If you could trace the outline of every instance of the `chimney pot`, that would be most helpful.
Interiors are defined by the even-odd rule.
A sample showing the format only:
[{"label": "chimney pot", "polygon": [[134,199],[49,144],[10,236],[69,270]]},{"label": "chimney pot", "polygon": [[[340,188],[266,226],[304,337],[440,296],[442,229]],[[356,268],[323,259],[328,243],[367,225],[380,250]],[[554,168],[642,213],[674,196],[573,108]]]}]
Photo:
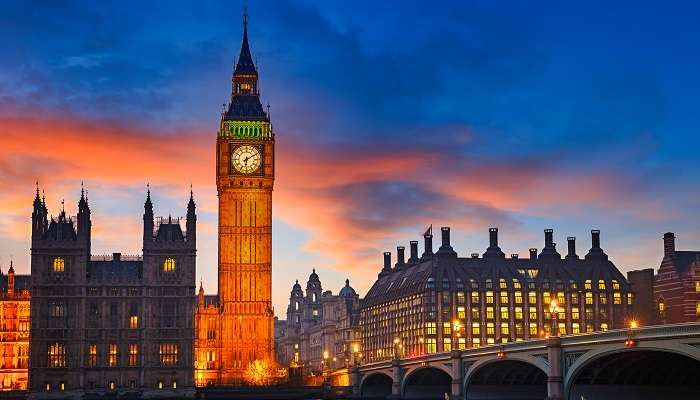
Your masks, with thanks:
[{"label": "chimney pot", "polygon": [[405,251],[405,247],[403,246],[398,246],[397,249],[397,263],[400,265],[405,264],[405,254],[404,256]]},{"label": "chimney pot", "polygon": [[391,267],[391,252],[385,252],[383,253],[384,257],[384,269],[390,269]]},{"label": "chimney pot", "polygon": [[471,253],[471,257],[475,259],[477,259],[479,256],[479,254],[477,253]]},{"label": "chimney pot", "polygon": [[670,232],[666,232],[663,237],[664,245],[664,256],[672,256],[675,252],[675,237],[674,233]]},{"label": "chimney pot", "polygon": [[536,248],[530,248],[529,251],[530,255],[530,259],[532,260],[536,260],[537,259],[538,249]]},{"label": "chimney pot", "polygon": [[117,252],[113,253],[113,261],[120,261],[121,259],[121,253],[115,253]]},{"label": "chimney pot", "polygon": [[511,258],[513,259],[517,259],[519,258],[519,254],[511,254]]},{"label": "chimney pot", "polygon": [[433,255],[432,242],[433,235],[431,234],[427,234],[425,235],[424,236],[424,241],[425,247],[424,252],[424,256]]}]

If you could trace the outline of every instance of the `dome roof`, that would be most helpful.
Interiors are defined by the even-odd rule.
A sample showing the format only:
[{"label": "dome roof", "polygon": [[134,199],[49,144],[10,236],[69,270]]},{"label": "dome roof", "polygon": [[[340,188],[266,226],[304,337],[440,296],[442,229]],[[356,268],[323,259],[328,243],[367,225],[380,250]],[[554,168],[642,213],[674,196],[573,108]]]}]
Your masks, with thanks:
[{"label": "dome roof", "polygon": [[319,276],[317,275],[314,268],[311,273],[308,280],[308,283],[315,282],[320,282]]},{"label": "dome roof", "polygon": [[357,294],[355,290],[349,285],[349,279],[346,279],[346,283],[344,287],[340,290],[339,295],[341,297],[347,298],[349,297],[353,297],[357,296]]},{"label": "dome roof", "polygon": [[299,280],[296,280],[294,285],[293,286],[292,292],[301,292],[302,290],[301,286],[298,281]]}]

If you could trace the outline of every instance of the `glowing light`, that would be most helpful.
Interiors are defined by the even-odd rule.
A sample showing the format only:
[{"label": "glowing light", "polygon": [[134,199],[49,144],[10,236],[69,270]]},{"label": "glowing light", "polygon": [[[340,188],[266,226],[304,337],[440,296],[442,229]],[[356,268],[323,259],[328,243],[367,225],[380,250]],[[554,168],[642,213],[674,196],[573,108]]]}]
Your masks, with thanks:
[{"label": "glowing light", "polygon": [[245,371],[245,380],[249,385],[258,386],[267,385],[276,373],[275,369],[271,362],[267,360],[255,360],[249,364]]},{"label": "glowing light", "polygon": [[636,320],[632,320],[631,322],[630,320],[630,328],[633,329],[639,328],[638,327],[638,322]]}]

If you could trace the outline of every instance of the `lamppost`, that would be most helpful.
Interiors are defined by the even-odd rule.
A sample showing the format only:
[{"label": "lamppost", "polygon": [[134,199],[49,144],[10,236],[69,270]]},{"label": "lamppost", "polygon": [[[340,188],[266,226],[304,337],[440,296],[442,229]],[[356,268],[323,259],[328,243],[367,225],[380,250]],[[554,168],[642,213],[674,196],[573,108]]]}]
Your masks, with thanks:
[{"label": "lamppost", "polygon": [[629,324],[630,331],[625,342],[625,346],[628,347],[634,347],[636,344],[636,340],[634,339],[635,331],[638,327],[638,323],[636,320],[632,320]]},{"label": "lamppost", "polygon": [[401,357],[400,351],[402,347],[401,341],[399,337],[395,337],[394,341],[393,341],[395,349],[394,353],[395,359],[400,359]]},{"label": "lamppost", "polygon": [[559,309],[558,304],[556,299],[552,299],[551,303],[550,304],[550,312],[552,324],[551,331],[551,336],[553,337],[557,337],[558,335],[558,326],[557,321]]},{"label": "lamppost", "polygon": [[455,335],[454,343],[453,345],[453,349],[459,349],[459,340],[461,337],[461,325],[459,320],[455,320],[453,323],[453,328]]}]

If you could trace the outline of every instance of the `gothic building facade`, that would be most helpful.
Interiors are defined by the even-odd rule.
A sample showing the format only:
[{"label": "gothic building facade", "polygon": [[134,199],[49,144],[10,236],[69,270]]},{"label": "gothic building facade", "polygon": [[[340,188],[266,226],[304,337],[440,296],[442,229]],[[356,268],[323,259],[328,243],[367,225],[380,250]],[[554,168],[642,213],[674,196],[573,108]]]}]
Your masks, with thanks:
[{"label": "gothic building facade", "polygon": [[245,15],[241,50],[233,73],[231,98],[227,108],[222,113],[216,141],[216,177],[218,200],[218,297],[197,308],[199,325],[197,329],[197,385],[244,383],[246,367],[255,360],[274,360],[274,330],[271,298],[272,284],[272,194],[274,179],[274,152],[275,140],[268,113],[263,109],[259,96],[258,73],[249,48],[247,28],[247,15]]},{"label": "gothic building facade", "polygon": [[180,220],[171,217],[154,219],[153,208],[149,190],[145,201],[143,219],[143,255],[127,257],[115,252],[112,256],[94,256],[91,252],[91,212],[86,195],[81,194],[76,218],[70,217],[61,209],[56,218],[49,218],[45,200],[40,197],[37,189],[32,216],[31,260],[32,292],[30,341],[31,345],[29,390],[31,398],[79,397],[88,394],[117,396],[121,394],[139,392],[145,395],[169,398],[193,396],[193,312],[195,304],[196,228],[195,204],[191,192],[183,231]]},{"label": "gothic building facade", "polygon": [[281,364],[288,367],[301,368],[305,377],[311,374],[320,375],[324,370],[333,370],[350,366],[361,351],[361,328],[359,324],[359,296],[347,280],[337,296],[329,290],[323,291],[321,282],[314,269],[306,284],[306,294],[297,280],[293,286],[287,311],[287,318],[283,337],[278,338],[278,357]]},{"label": "gothic building facade", "polygon": [[552,229],[545,230],[544,249],[530,249],[530,258],[521,258],[515,253],[508,259],[498,245],[498,229],[490,228],[490,245],[482,255],[473,252],[470,257],[460,257],[450,245],[450,228],[442,227],[442,244],[436,253],[432,250],[432,229],[424,235],[425,245],[423,255],[418,255],[418,241],[410,241],[410,257],[406,261],[403,247],[397,247],[397,260],[392,267],[391,252],[384,253],[384,265],[377,279],[362,302],[360,321],[363,331],[364,361],[376,361],[391,358],[463,349],[558,335],[578,334],[624,327],[632,314],[633,296],[630,285],[600,246],[600,231],[592,230],[592,246],[583,259],[576,254],[575,238],[568,237],[568,252],[563,258],[555,247]]},{"label": "gothic building facade", "polygon": [[0,325],[1,329],[0,334],[0,391],[9,391],[26,390],[28,386],[30,307],[31,296],[29,291],[31,277],[27,275],[16,275],[12,261],[6,275],[0,273]]}]

